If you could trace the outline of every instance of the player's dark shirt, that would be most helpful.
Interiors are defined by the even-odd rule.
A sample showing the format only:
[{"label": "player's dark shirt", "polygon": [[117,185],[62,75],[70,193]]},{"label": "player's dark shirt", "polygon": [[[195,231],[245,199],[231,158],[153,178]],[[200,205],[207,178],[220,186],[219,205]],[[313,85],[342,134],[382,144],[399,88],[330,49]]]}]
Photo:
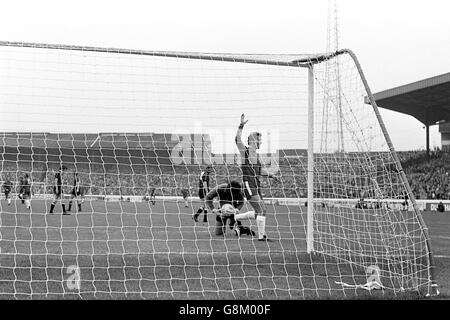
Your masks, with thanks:
[{"label": "player's dark shirt", "polygon": [[3,189],[4,193],[10,193],[12,188],[12,183],[9,181],[5,181],[3,185]]},{"label": "player's dark shirt", "polygon": [[81,190],[80,183],[81,185],[81,181],[79,177],[74,177],[72,193],[75,194],[79,194]]},{"label": "player's dark shirt", "polygon": [[248,181],[250,179],[256,179],[259,183],[259,177],[261,174],[261,164],[258,153],[256,156],[256,164],[251,162],[255,162],[255,160],[251,161],[249,154],[249,149],[247,146],[245,149],[244,160],[241,166],[242,173],[243,175],[243,179],[244,181]]},{"label": "player's dark shirt", "polygon": [[18,186],[19,188],[19,193],[23,193],[24,187],[24,179],[22,176],[19,180]]},{"label": "player's dark shirt", "polygon": [[22,182],[22,186],[23,190],[24,193],[29,194],[31,191],[31,182],[29,178],[24,178]]},{"label": "player's dark shirt", "polygon": [[183,189],[182,188],[181,193],[184,198],[188,197],[188,190],[187,189]]},{"label": "player's dark shirt", "polygon": [[199,189],[203,189],[203,183],[206,182],[207,188],[206,192],[210,191],[209,190],[210,179],[209,174],[209,173],[205,171],[204,171],[202,172],[201,172],[199,180]]},{"label": "player's dark shirt", "polygon": [[232,192],[230,191],[230,187],[229,185],[219,186],[217,189],[217,195],[219,202],[221,208],[224,204],[230,204],[234,206],[234,207],[238,207],[243,201],[244,203],[244,196],[242,192],[241,191],[237,192]]},{"label": "player's dark shirt", "polygon": [[78,188],[80,184],[80,180],[77,176],[74,180],[73,184],[74,186],[74,188]]},{"label": "player's dark shirt", "polygon": [[62,192],[62,177],[60,172],[57,172],[55,175],[55,182],[54,189],[54,193],[60,195]]}]

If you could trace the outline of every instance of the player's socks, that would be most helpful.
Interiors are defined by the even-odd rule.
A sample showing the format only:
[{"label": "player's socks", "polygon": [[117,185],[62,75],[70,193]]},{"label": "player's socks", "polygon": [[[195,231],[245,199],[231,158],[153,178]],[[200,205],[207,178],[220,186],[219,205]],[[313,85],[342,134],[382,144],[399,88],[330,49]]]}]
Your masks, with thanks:
[{"label": "player's socks", "polygon": [[251,219],[255,219],[255,211],[249,211],[249,212],[238,214],[235,215],[235,220],[242,221],[240,220]]},{"label": "player's socks", "polygon": [[259,215],[256,217],[256,221],[258,230],[258,240],[263,240],[265,237],[266,239],[265,229],[265,225],[266,217],[261,215]]},{"label": "player's socks", "polygon": [[26,208],[29,209],[31,208],[31,205],[30,200],[25,200]]},{"label": "player's socks", "polygon": [[62,206],[63,215],[67,215],[68,214],[65,207],[65,204],[60,205]]},{"label": "player's socks", "polygon": [[72,203],[72,201],[70,201],[68,205],[68,207],[67,211],[71,211]]},{"label": "player's socks", "polygon": [[51,213],[52,215],[55,205],[53,204],[51,204],[49,213]]},{"label": "player's socks", "polygon": [[198,222],[198,218],[201,213],[203,212],[203,208],[201,206],[193,216],[194,221],[197,222]]},{"label": "player's socks", "polygon": [[262,238],[258,238],[258,241],[262,241],[271,242],[271,240],[266,237],[268,236],[264,235]]},{"label": "player's socks", "polygon": [[82,211],[81,208],[81,203],[79,203],[78,206],[78,211],[81,212]]},{"label": "player's socks", "polygon": [[205,208],[203,218],[203,222],[206,223],[208,222],[207,215],[208,210],[206,209]]},{"label": "player's socks", "polygon": [[256,235],[254,231],[249,227],[246,227],[242,226],[238,229],[240,229],[240,234],[242,235],[246,235],[254,237]]},{"label": "player's socks", "polygon": [[11,199],[8,199],[8,205],[11,205]]}]

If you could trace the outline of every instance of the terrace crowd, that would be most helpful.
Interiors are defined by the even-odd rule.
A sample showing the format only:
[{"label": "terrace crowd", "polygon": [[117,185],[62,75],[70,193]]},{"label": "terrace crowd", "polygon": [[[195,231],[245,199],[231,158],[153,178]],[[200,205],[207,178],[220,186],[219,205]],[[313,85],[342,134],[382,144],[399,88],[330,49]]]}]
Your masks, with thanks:
[{"label": "terrace crowd", "polygon": [[[152,187],[156,189],[156,196],[176,196],[181,194],[181,189],[187,189],[191,196],[197,196],[199,174],[203,169],[205,165],[160,165],[129,167],[125,170],[115,166],[107,166],[99,164],[76,165],[77,171],[87,194],[100,195],[144,196]],[[404,198],[404,187],[398,180],[399,174],[389,170],[378,172],[376,180],[367,178],[363,170],[356,171],[335,160],[334,164],[326,163],[316,169],[315,176],[316,181],[321,181],[315,191],[316,196],[322,197],[357,198],[362,197],[361,193],[365,193],[364,197],[375,197],[381,192],[385,197]],[[450,199],[450,151],[433,150],[429,159],[424,151],[404,152],[398,153],[402,165],[414,194],[417,199]],[[265,178],[261,178],[263,196],[267,198],[305,198],[307,194],[306,177],[306,158],[281,158],[279,163],[280,171],[278,181]],[[7,179],[17,185],[20,176],[26,172],[30,173],[33,184],[33,194],[51,193],[56,165],[39,164],[27,162],[17,163],[2,161],[2,182]],[[211,176],[211,186],[233,179],[241,180],[241,172],[238,164],[222,164],[213,166],[213,172]],[[71,187],[71,174],[75,169],[74,165],[70,166],[66,181],[67,192]]]}]

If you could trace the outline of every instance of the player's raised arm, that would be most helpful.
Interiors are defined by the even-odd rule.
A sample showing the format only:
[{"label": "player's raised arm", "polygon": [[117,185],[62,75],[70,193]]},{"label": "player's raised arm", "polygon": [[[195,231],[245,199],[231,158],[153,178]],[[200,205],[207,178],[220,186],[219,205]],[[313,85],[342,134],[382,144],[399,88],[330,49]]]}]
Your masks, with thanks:
[{"label": "player's raised arm", "polygon": [[241,155],[245,154],[246,147],[245,146],[242,141],[242,132],[245,125],[248,121],[249,120],[245,121],[245,116],[243,113],[241,116],[241,121],[236,134],[235,141],[239,151],[241,154]]}]

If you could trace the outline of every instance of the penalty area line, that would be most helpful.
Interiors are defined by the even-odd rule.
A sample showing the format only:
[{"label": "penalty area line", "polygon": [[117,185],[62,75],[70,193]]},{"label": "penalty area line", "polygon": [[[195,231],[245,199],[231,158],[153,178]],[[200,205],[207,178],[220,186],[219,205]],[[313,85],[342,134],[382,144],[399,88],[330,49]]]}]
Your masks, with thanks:
[{"label": "penalty area line", "polygon": [[435,236],[433,237],[432,235],[432,238],[443,239],[450,240],[450,236]]}]

